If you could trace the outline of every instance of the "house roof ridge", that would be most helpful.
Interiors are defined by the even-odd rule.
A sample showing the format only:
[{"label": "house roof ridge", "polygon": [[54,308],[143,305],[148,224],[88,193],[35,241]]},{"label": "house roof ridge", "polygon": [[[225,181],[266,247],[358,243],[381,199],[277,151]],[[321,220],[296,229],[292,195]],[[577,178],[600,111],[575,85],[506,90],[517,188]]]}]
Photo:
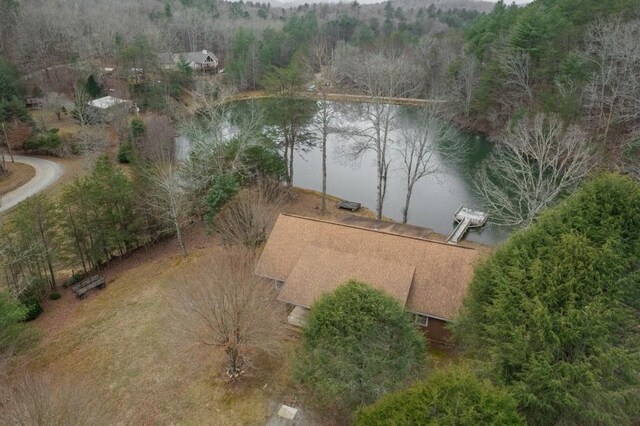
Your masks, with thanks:
[{"label": "house roof ridge", "polygon": [[419,241],[432,243],[454,248],[476,251],[476,248],[457,245],[449,244],[448,243],[436,240],[408,235],[382,230],[338,222],[316,218],[287,213],[280,213],[280,215],[300,219],[343,227],[348,228],[367,231],[375,233],[406,238]]}]

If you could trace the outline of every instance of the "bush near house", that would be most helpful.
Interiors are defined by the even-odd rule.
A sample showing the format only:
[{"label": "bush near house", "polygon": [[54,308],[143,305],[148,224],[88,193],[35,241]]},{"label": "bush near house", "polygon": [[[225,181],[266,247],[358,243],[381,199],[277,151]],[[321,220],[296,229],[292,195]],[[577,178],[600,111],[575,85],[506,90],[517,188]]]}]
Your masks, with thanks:
[{"label": "bush near house", "polygon": [[424,337],[413,325],[409,316],[398,302],[380,291],[355,281],[350,281],[330,294],[326,294],[313,304],[303,334],[302,348],[294,361],[294,378],[312,389],[314,397],[320,404],[350,412],[361,405],[370,403],[387,393],[401,388],[422,372],[427,362]]},{"label": "bush near house", "polygon": [[517,404],[514,398],[503,389],[498,388],[486,380],[481,380],[465,367],[452,367],[451,369],[437,372],[427,379],[406,390],[388,395],[373,404],[358,411],[355,418],[355,426],[414,425],[523,425],[524,421],[517,412]]}]

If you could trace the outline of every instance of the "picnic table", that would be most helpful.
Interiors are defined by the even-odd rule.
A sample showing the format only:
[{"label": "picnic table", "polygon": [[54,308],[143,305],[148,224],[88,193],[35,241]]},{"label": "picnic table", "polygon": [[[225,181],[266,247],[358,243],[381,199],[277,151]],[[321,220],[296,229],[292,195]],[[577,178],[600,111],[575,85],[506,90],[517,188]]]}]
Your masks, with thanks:
[{"label": "picnic table", "polygon": [[106,287],[106,279],[101,275],[94,275],[89,277],[88,277],[77,283],[71,286],[72,291],[74,292],[77,298],[81,299],[85,297],[88,291],[94,288],[102,289]]}]

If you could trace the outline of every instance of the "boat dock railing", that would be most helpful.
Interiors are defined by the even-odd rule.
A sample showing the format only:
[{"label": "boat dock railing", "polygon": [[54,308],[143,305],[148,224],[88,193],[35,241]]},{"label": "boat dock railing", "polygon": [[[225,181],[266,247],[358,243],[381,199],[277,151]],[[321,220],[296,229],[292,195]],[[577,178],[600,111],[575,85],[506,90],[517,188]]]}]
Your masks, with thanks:
[{"label": "boat dock railing", "polygon": [[454,220],[459,223],[457,226],[447,239],[447,242],[453,244],[457,244],[463,237],[469,228],[474,227],[481,227],[485,225],[488,219],[488,213],[465,208],[462,204],[454,214]]}]

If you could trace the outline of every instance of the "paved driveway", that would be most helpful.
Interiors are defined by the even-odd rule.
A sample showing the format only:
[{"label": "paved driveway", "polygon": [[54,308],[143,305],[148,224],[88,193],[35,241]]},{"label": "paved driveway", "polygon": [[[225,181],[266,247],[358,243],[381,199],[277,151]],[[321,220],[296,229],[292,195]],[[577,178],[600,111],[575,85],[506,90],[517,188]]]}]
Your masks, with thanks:
[{"label": "paved driveway", "polygon": [[[0,198],[0,213],[12,208],[20,202],[33,195],[34,195],[55,183],[62,175],[63,170],[62,166],[52,161],[33,157],[14,155],[15,162],[23,163],[32,166],[35,170],[36,174],[31,180],[24,185],[8,193]],[[8,162],[11,158],[6,156]]]}]

